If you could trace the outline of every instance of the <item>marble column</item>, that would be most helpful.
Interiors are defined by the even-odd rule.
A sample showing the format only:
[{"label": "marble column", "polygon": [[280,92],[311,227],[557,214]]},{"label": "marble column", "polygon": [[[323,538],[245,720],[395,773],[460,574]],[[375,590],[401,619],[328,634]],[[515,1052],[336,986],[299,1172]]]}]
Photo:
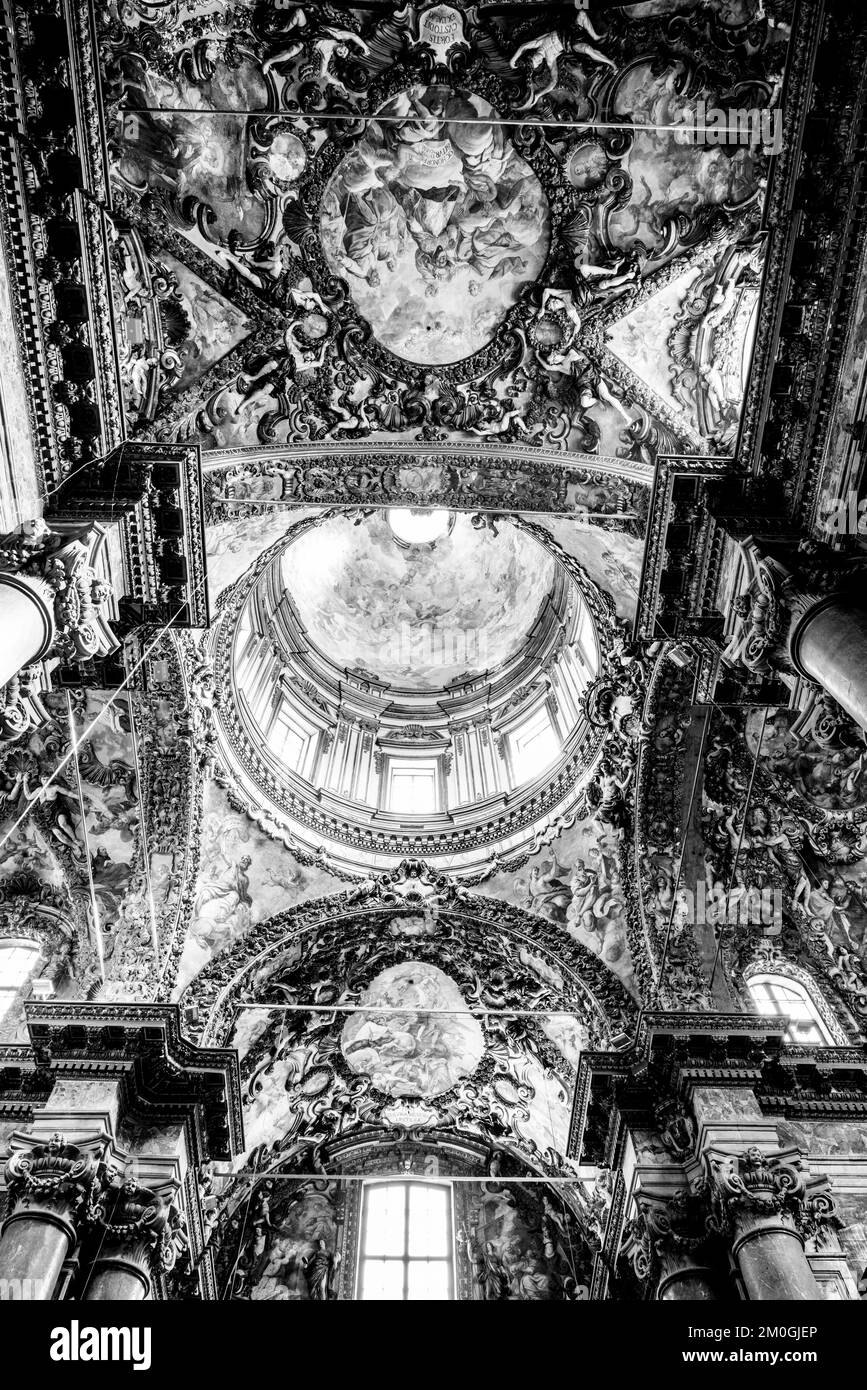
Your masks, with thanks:
[{"label": "marble column", "polygon": [[867,609],[848,597],[831,595],[814,604],[798,618],[792,629],[789,646],[792,663],[800,674],[821,686],[851,718],[863,728],[867,730]]},{"label": "marble column", "polygon": [[65,1261],[75,1247],[79,1215],[97,1180],[98,1167],[95,1155],[65,1143],[58,1134],[45,1143],[31,1143],[16,1150],[5,1165],[10,1211],[0,1235],[0,1298],[48,1301],[51,1297]]},{"label": "marble column", "polygon": [[791,1216],[783,1212],[777,1217],[764,1218],[754,1213],[740,1213],[736,1222],[732,1248],[749,1300],[762,1301],[813,1301],[821,1298],[817,1283],[804,1250],[804,1245]]},{"label": "marble column", "polygon": [[148,1250],[140,1242],[115,1244],[104,1251],[94,1263],[84,1294],[85,1301],[141,1301],[151,1297],[152,1285]]},{"label": "marble column", "polygon": [[34,663],[47,654],[55,639],[54,605],[55,593],[45,581],[35,576],[17,573],[0,572],[0,629],[4,635],[0,648],[0,687],[4,686],[25,667]]},{"label": "marble column", "polygon": [[84,1292],[85,1301],[140,1301],[151,1297],[153,1286],[153,1261],[160,1256],[169,1209],[157,1193],[140,1185],[133,1179],[115,1178],[93,1211],[92,1226],[95,1242],[95,1253]]},{"label": "marble column", "polygon": [[834,1219],[834,1205],[825,1182],[807,1186],[808,1173],[797,1151],[764,1152],[754,1146],[738,1157],[710,1152],[705,1156],[715,1188],[721,1224],[729,1231],[732,1252],[748,1299],[758,1301],[815,1301],[822,1297],[806,1253],[804,1234]]},{"label": "marble column", "polygon": [[713,1270],[707,1265],[683,1258],[663,1262],[664,1270],[657,1285],[656,1298],[661,1301],[717,1301],[719,1297],[717,1290],[717,1280]]}]

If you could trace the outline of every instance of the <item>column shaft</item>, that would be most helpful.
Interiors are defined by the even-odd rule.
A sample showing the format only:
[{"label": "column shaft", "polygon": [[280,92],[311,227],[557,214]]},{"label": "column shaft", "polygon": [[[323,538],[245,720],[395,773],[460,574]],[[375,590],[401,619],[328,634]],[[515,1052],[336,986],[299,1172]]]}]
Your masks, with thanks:
[{"label": "column shaft", "polygon": [[84,1301],[140,1301],[149,1298],[151,1293],[151,1281],[147,1266],[147,1251],[129,1253],[119,1250],[108,1252],[94,1263],[84,1294]]},{"label": "column shaft", "polygon": [[54,641],[53,592],[43,580],[22,574],[0,573],[0,630],[4,634],[0,648],[0,687],[4,686],[20,671],[46,654]]},{"label": "column shaft", "polygon": [[712,1271],[704,1266],[683,1266],[662,1277],[657,1288],[657,1301],[718,1301],[719,1296],[716,1290]]},{"label": "column shaft", "polygon": [[821,1298],[818,1285],[804,1250],[803,1242],[786,1216],[767,1219],[746,1220],[734,1238],[733,1250],[749,1299],[759,1301],[815,1301]]},{"label": "column shaft", "polygon": [[799,621],[792,635],[790,647],[793,662],[801,674],[816,682],[863,728],[867,729],[867,611],[838,596],[824,600],[808,611]]},{"label": "column shaft", "polygon": [[0,1240],[0,1297],[19,1300],[50,1300],[64,1263],[75,1243],[75,1232],[71,1224],[55,1212],[26,1210],[15,1212],[6,1222]]}]

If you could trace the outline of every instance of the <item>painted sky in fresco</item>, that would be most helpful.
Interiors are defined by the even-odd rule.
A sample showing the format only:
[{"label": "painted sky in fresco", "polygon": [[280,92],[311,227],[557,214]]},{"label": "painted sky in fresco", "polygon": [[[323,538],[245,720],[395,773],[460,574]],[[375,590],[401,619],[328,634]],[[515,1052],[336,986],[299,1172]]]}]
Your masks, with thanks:
[{"label": "painted sky in fresco", "polygon": [[416,87],[391,98],[329,181],[320,214],[325,255],[335,275],[346,277],[355,303],[380,342],[400,357],[426,365],[459,361],[487,344],[525,285],[537,277],[547,255],[549,220],[547,199],[537,177],[507,139],[490,105],[478,96],[443,86]]}]

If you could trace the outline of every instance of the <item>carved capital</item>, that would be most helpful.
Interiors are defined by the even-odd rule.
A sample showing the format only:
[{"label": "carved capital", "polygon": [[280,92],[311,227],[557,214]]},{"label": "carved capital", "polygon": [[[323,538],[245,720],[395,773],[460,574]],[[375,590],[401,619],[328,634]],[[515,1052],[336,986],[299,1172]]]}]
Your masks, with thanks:
[{"label": "carved capital", "polygon": [[160,1247],[167,1224],[169,1209],[161,1196],[152,1190],[141,1185],[134,1179],[114,1173],[89,1206],[87,1214],[88,1223],[99,1232],[109,1247],[131,1253],[140,1247],[154,1253]]},{"label": "carved capital", "polygon": [[718,1233],[709,1184],[702,1179],[691,1187],[683,1189],[667,1200],[651,1196],[638,1198],[636,1214],[627,1227],[623,1253],[630,1262],[636,1278],[643,1284],[655,1284],[678,1269],[701,1263],[706,1255],[708,1245]]},{"label": "carved capital", "polygon": [[16,1136],[19,1145],[6,1162],[5,1176],[10,1198],[10,1214],[12,1218],[29,1214],[56,1215],[73,1225],[83,1213],[100,1181],[100,1151],[87,1151],[66,1142],[57,1133],[46,1142],[24,1136]]},{"label": "carved capital", "polygon": [[708,1175],[714,1186],[719,1209],[728,1219],[741,1214],[769,1215],[796,1210],[802,1200],[806,1184],[806,1173],[797,1150],[770,1155],[752,1146],[739,1156],[707,1153]]},{"label": "carved capital", "polygon": [[54,659],[70,662],[108,655],[119,645],[104,610],[112,595],[111,586],[98,576],[93,563],[102,532],[94,528],[71,540],[49,529],[43,520],[37,520],[22,533],[0,538],[0,580],[12,586],[26,587],[42,616],[45,634],[31,664],[16,673],[0,691],[0,738],[13,739],[40,723],[46,716],[39,697],[49,686],[44,662]]},{"label": "carved capital", "polygon": [[71,540],[51,530],[42,520],[32,523],[24,534],[5,537],[0,544],[0,572],[19,575],[38,585],[41,594],[51,602],[56,632],[48,654],[70,659],[95,656],[113,650],[117,643],[100,609],[112,596],[112,587],[97,575],[92,562],[94,545],[99,533],[91,531]]}]

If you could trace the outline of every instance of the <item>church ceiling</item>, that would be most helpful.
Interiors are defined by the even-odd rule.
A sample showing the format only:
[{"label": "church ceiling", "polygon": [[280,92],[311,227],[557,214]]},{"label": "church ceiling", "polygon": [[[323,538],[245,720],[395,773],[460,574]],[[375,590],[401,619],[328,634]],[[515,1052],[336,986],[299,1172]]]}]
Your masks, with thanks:
[{"label": "church ceiling", "polygon": [[557,563],[540,544],[505,521],[496,532],[476,529],[466,515],[443,515],[444,534],[431,544],[398,544],[392,531],[393,513],[379,513],[363,520],[339,516],[304,534],[286,549],[282,564],[282,577],[309,638],[338,666],[364,670],[398,687],[442,688],[460,676],[495,671],[521,650],[547,603]]},{"label": "church ceiling", "polygon": [[211,1041],[227,1039],[242,1055],[248,1146],[285,1157],[317,1140],[335,1139],[358,1123],[421,1129],[442,1125],[512,1146],[526,1158],[557,1166],[567,1152],[572,1090],[580,1052],[615,1038],[633,1017],[635,1006],[620,984],[584,948],[539,919],[454,888],[409,864],[380,882],[307,905],[266,922],[203,971],[180,998],[191,1033]]},{"label": "church ceiling", "polygon": [[659,453],[733,454],[766,246],[759,232],[770,164],[761,146],[696,142],[686,127],[700,100],[706,109],[767,106],[780,95],[789,26],[761,23],[754,3],[627,5],[591,21],[583,11],[543,5],[405,6],[156,6],[142,2],[102,6],[99,39],[114,208],[110,225],[115,323],[128,427],[164,439],[197,439],[207,451],[256,450],[258,463],[244,475],[249,497],[270,456],[320,443],[357,446],[364,441],[520,445],[586,464],[652,463]]}]

